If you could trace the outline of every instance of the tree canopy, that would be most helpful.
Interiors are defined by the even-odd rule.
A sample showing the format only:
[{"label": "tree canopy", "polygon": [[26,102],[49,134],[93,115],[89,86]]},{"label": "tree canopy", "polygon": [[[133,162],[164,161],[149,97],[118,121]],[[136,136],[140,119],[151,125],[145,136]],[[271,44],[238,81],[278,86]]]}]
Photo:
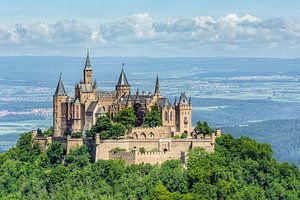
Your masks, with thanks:
[{"label": "tree canopy", "polygon": [[120,137],[125,135],[126,130],[125,126],[120,123],[112,123],[109,118],[105,116],[102,116],[98,118],[95,125],[93,126],[92,126],[91,130],[86,133],[87,136],[90,137],[94,137],[96,133],[100,133],[100,134],[101,139],[117,139]]},{"label": "tree canopy", "polygon": [[160,113],[157,105],[156,105],[151,108],[151,111],[147,112],[144,120],[144,126],[147,127],[152,127],[161,126],[162,124],[162,116],[161,111]]},{"label": "tree canopy", "polygon": [[119,123],[126,127],[128,129],[134,127],[136,123],[137,119],[136,114],[135,116],[135,112],[133,108],[124,108],[126,109],[122,109],[115,117],[114,120]]},{"label": "tree canopy", "polygon": [[195,130],[197,134],[203,135],[205,137],[207,135],[211,135],[213,131],[213,129],[209,127],[207,122],[203,122],[203,123],[199,121],[196,124]]},{"label": "tree canopy", "polygon": [[116,199],[183,199],[251,199],[300,199],[300,171],[296,166],[286,163],[278,163],[273,157],[270,145],[258,143],[248,137],[234,138],[230,135],[223,135],[217,139],[214,153],[209,153],[198,147],[191,150],[188,154],[188,159],[185,167],[179,160],[171,160],[164,162],[161,166],[146,164],[124,166],[124,162],[120,160],[99,161],[91,163],[89,151],[85,145],[74,149],[64,158],[65,150],[61,144],[54,142],[44,151],[40,150],[38,146],[32,144],[30,133],[25,133],[20,138],[16,146],[5,153],[0,154],[0,199]]}]

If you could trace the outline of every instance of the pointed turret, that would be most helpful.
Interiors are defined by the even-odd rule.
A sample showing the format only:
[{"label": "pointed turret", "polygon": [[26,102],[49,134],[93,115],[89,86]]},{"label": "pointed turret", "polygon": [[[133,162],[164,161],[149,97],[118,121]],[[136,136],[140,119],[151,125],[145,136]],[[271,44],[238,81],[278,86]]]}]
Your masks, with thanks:
[{"label": "pointed turret", "polygon": [[184,105],[188,105],[188,102],[185,92],[182,92],[180,97],[179,100],[179,104]]},{"label": "pointed turret", "polygon": [[117,98],[120,98],[122,96],[131,94],[130,93],[130,85],[125,74],[124,67],[125,64],[123,62],[122,67],[122,69],[116,86]]},{"label": "pointed turret", "polygon": [[158,74],[156,78],[155,90],[154,94],[157,96],[160,96],[160,92],[159,81]]},{"label": "pointed turret", "polygon": [[89,55],[89,51],[87,51],[87,55],[86,59],[85,66],[84,70],[89,70],[87,69],[92,70],[91,62],[90,59]]},{"label": "pointed turret", "polygon": [[124,67],[125,64],[123,62],[122,67],[122,68],[119,79],[117,83],[117,86],[129,86],[129,84],[127,78],[125,74]]},{"label": "pointed turret", "polygon": [[189,97],[189,102],[188,102],[190,106],[192,103],[192,99],[193,98]]},{"label": "pointed turret", "polygon": [[140,102],[139,95],[139,89],[137,88],[135,100],[135,103]]},{"label": "pointed turret", "polygon": [[177,103],[177,96],[175,96],[174,104],[176,107]]},{"label": "pointed turret", "polygon": [[85,65],[83,72],[84,72],[84,83],[87,84],[92,84],[92,68],[90,59],[89,55],[89,51],[87,51],[87,55]]},{"label": "pointed turret", "polygon": [[66,93],[62,79],[62,75],[60,72],[60,77],[57,85],[56,90],[54,94],[54,96],[67,96],[67,93]]}]

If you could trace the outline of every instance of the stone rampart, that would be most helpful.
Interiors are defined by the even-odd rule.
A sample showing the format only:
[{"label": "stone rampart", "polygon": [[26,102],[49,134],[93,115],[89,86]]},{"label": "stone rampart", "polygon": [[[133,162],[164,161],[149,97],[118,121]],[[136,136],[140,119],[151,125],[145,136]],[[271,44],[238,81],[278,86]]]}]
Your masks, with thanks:
[{"label": "stone rampart", "polygon": [[172,134],[171,127],[169,126],[159,126],[155,127],[151,127],[147,128],[143,127],[136,127],[129,131],[127,135],[128,138],[136,139],[159,138],[168,138],[172,137],[171,132]]}]

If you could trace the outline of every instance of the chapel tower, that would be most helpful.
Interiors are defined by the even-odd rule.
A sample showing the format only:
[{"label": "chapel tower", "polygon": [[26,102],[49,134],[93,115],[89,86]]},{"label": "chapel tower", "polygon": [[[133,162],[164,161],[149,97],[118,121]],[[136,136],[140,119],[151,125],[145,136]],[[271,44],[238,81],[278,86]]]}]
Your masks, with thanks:
[{"label": "chapel tower", "polygon": [[93,72],[91,64],[89,55],[89,51],[88,50],[85,64],[85,66],[83,71],[84,75],[84,84],[92,84],[92,76]]},{"label": "chapel tower", "polygon": [[177,128],[180,133],[184,133],[184,132],[188,134],[192,132],[192,105],[191,98],[187,99],[185,92],[182,92],[178,102],[179,103],[175,102],[176,118],[176,122]]},{"label": "chapel tower", "polygon": [[63,134],[66,134],[68,126],[68,114],[69,110],[68,105],[69,98],[65,90],[64,85],[62,80],[62,76],[60,73],[60,77],[57,85],[56,90],[53,96],[53,120],[54,136],[56,137],[60,137],[65,135]]},{"label": "chapel tower", "polygon": [[130,85],[125,74],[124,67],[125,64],[123,62],[122,68],[119,79],[116,86],[116,94],[117,98],[119,98],[125,95],[129,95],[130,93]]}]

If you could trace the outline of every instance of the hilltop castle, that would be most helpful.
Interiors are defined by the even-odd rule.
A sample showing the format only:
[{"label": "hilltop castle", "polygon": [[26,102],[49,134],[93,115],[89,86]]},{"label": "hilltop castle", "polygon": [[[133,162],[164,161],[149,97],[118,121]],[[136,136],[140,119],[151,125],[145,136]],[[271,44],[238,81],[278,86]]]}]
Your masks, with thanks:
[{"label": "hilltop castle", "polygon": [[[76,83],[74,97],[68,96],[63,83],[62,77],[60,76],[53,98],[53,123],[54,135],[49,137],[38,137],[36,131],[32,131],[32,139],[44,149],[53,141],[57,141],[64,145],[68,154],[72,148],[86,144],[91,151],[93,161],[113,159],[121,159],[125,160],[126,164],[136,164],[143,163],[160,164],[165,161],[171,159],[180,159],[185,162],[188,150],[197,147],[202,147],[211,152],[214,150],[215,138],[221,136],[221,132],[218,128],[211,136],[204,138],[197,135],[192,126],[192,103],[191,98],[187,98],[185,93],[181,93],[180,97],[172,103],[165,97],[161,96],[160,89],[159,79],[157,75],[154,91],[149,93],[143,92],[140,94],[138,89],[133,95],[131,92],[131,88],[125,73],[123,66],[114,91],[105,91],[97,89],[96,83],[93,79],[93,70],[88,52],[83,71],[83,81]],[[94,138],[86,137],[84,133],[90,130],[97,120],[99,116],[108,116],[112,119],[123,109],[137,106],[145,113],[149,112],[156,105],[161,114],[161,126],[146,128],[141,124],[127,131],[124,138],[116,140],[114,139],[102,139],[97,132]],[[83,132],[83,138],[74,138],[70,135],[77,132]],[[184,132],[188,138],[179,139]],[[122,149],[122,152],[114,152],[113,149]]]},{"label": "hilltop castle", "polygon": [[[158,106],[159,110],[162,114],[162,126],[165,130],[169,131],[163,134],[169,137],[178,133],[190,133],[192,130],[192,104],[191,99],[186,97],[185,93],[182,92],[177,103],[177,99],[173,104],[165,97],[161,96],[158,75],[157,77],[154,92],[144,93],[140,94],[138,89],[133,95],[131,92],[131,88],[125,73],[123,66],[114,91],[104,91],[97,89],[96,83],[93,80],[93,71],[89,54],[87,55],[83,72],[83,81],[75,84],[75,93],[74,98],[68,96],[61,77],[59,79],[56,90],[53,96],[53,118],[54,136],[58,137],[65,136],[71,133],[88,131],[96,122],[96,118],[108,112],[112,119],[120,110],[130,107],[140,106],[145,113],[151,110],[154,105]],[[131,136],[137,138],[140,136],[136,133]]]}]

